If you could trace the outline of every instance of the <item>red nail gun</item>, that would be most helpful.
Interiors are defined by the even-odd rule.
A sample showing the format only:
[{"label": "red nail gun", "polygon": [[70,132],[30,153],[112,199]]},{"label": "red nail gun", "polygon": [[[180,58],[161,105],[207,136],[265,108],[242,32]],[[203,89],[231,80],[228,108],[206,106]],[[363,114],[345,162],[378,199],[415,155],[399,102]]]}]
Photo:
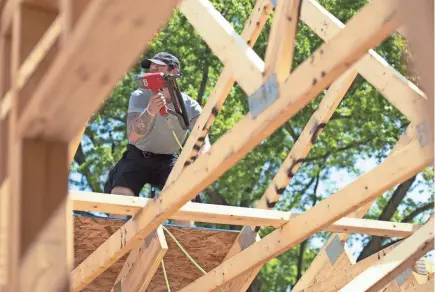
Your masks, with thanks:
[{"label": "red nail gun", "polygon": [[157,72],[155,73],[145,73],[141,75],[137,76],[138,85],[142,88],[152,91],[154,93],[162,92],[164,88],[168,88],[170,95],[172,103],[174,106],[175,112],[165,106],[160,109],[160,115],[165,116],[169,113],[174,114],[178,119],[182,128],[188,130],[190,123],[187,115],[185,103],[180,90],[177,83],[176,79],[181,77],[181,74],[165,74],[161,72]]}]

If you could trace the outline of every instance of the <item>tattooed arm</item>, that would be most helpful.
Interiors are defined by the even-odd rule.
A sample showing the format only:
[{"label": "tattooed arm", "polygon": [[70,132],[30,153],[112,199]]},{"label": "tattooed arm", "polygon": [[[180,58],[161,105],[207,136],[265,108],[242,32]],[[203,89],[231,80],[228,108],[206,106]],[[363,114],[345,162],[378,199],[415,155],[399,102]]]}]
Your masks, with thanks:
[{"label": "tattooed arm", "polygon": [[146,135],[147,135],[155,118],[156,115],[163,106],[165,106],[166,102],[163,95],[160,93],[151,97],[147,108],[141,113],[129,113],[127,117],[127,132],[129,140],[133,144]]},{"label": "tattooed arm", "polygon": [[127,120],[127,132],[129,140],[133,144],[146,135],[149,131],[154,120],[155,116],[150,115],[146,109],[143,113],[128,113]]}]

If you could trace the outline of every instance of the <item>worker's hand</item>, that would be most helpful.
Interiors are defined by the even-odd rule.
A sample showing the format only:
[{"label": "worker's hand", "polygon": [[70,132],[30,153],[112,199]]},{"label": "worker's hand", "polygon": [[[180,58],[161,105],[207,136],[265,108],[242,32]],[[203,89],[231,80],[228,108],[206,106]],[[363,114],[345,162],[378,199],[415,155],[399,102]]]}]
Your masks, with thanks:
[{"label": "worker's hand", "polygon": [[166,101],[162,93],[159,93],[151,97],[147,110],[148,110],[149,114],[155,116],[160,110],[160,109],[166,105]]}]

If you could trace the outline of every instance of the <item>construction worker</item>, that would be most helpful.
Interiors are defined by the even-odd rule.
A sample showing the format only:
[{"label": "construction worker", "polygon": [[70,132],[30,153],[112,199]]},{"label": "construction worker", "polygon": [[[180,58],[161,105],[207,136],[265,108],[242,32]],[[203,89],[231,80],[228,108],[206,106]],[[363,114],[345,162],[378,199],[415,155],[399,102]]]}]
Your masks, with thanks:
[{"label": "construction worker", "polygon": [[[144,185],[148,184],[162,190],[171,171],[176,162],[182,143],[187,137],[188,131],[182,128],[177,117],[170,114],[166,117],[162,117],[159,113],[160,109],[165,105],[170,109],[174,110],[168,88],[164,89],[162,93],[156,94],[149,90],[139,88],[131,93],[128,109],[127,124],[127,132],[129,143],[122,157],[110,171],[104,189],[104,193],[132,196],[138,196]],[[180,73],[180,62],[174,55],[164,52],[160,52],[151,59],[144,59],[141,63],[142,68],[151,72],[160,72],[174,74]],[[193,99],[186,94],[182,93],[190,123],[189,129],[192,130],[194,125],[202,110],[201,106]],[[205,153],[211,147],[207,136],[199,153]],[[168,125],[167,117],[172,122]]]}]

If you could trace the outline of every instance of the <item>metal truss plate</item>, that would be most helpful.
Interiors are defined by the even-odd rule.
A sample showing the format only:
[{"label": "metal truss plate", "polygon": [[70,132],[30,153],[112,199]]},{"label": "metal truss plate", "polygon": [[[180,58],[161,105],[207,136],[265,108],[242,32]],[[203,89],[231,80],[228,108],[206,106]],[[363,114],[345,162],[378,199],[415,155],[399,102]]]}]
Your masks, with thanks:
[{"label": "metal truss plate", "polygon": [[341,255],[344,251],[344,247],[340,241],[339,237],[337,236],[335,236],[331,242],[326,248],[325,250],[329,258],[331,264],[333,265]]},{"label": "metal truss plate", "polygon": [[249,107],[251,114],[255,117],[259,115],[263,111],[278,98],[278,87],[277,78],[274,73],[269,79],[265,81],[263,85],[254,92],[248,99]]},{"label": "metal truss plate", "polygon": [[410,275],[411,273],[411,269],[408,268],[396,278],[396,281],[399,286],[403,285],[403,284]]}]

